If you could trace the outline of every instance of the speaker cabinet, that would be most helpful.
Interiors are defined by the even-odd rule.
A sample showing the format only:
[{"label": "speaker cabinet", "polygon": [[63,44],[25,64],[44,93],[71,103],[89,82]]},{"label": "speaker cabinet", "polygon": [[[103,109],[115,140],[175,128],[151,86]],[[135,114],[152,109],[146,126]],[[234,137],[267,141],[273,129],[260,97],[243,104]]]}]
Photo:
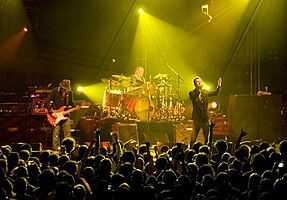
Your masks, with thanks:
[{"label": "speaker cabinet", "polygon": [[157,144],[157,142],[166,143],[174,143],[175,141],[175,125],[171,122],[138,122],[137,124],[139,135],[139,142],[140,144],[148,141],[153,145]]},{"label": "speaker cabinet", "polygon": [[282,125],[281,111],[282,105],[282,100],[281,95],[262,96],[250,95],[231,95],[229,101],[228,115],[229,117],[229,129],[230,133],[235,133],[239,134],[242,128],[248,132],[248,135],[243,138],[243,140],[261,140],[269,142],[281,141]]},{"label": "speaker cabinet", "polygon": [[31,115],[29,118],[29,122],[28,126],[29,132],[27,133],[28,135],[28,143],[33,144],[40,144],[42,145],[41,148],[46,149],[51,149],[52,147],[52,136],[53,138],[52,131],[53,127],[49,124],[47,120],[46,115]]},{"label": "speaker cabinet", "polygon": [[10,145],[13,143],[27,142],[27,133],[26,135],[27,128],[26,130],[27,124],[27,115],[1,115],[0,118],[0,144],[2,145],[6,145],[6,144]]},{"label": "speaker cabinet", "polygon": [[138,135],[137,124],[135,123],[131,123],[123,124],[118,122],[112,125],[112,130],[118,132],[119,138],[123,143],[125,143],[132,139],[132,140],[136,140],[134,141],[138,142]]},{"label": "speaker cabinet", "polygon": [[2,116],[1,114],[0,119],[1,126],[0,127],[0,145],[10,144],[9,145],[21,143],[37,144],[41,143],[45,149],[50,149],[52,145],[52,134],[51,132],[52,128],[46,121],[46,115],[8,115]]}]

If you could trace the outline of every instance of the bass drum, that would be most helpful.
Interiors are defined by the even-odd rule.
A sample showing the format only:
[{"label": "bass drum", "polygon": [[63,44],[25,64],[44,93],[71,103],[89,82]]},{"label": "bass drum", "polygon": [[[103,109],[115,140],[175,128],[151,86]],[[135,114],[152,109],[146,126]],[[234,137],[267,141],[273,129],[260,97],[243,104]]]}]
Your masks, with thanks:
[{"label": "bass drum", "polygon": [[138,118],[142,121],[148,121],[152,119],[155,113],[155,105],[153,101],[147,97],[141,97],[137,102],[135,106],[135,111]]}]

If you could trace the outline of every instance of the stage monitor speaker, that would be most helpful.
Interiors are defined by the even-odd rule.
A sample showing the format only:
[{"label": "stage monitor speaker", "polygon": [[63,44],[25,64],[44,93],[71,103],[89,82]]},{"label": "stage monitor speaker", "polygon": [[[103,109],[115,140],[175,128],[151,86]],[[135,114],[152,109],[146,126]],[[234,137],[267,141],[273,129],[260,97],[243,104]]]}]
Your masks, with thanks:
[{"label": "stage monitor speaker", "polygon": [[[188,145],[190,144],[190,140],[193,139],[193,141],[195,136],[194,133],[194,129],[192,120],[189,120],[189,122],[185,122],[179,123],[175,125],[176,127],[176,131],[175,138],[176,142],[182,143]],[[204,143],[204,138],[203,134],[202,129],[201,129],[196,139],[196,141],[200,141],[200,142]]]},{"label": "stage monitor speaker", "polygon": [[158,143],[156,142],[167,143],[174,143],[175,141],[175,125],[171,122],[138,122],[137,124],[139,135],[139,143],[141,144],[148,141],[153,145],[155,145]]},{"label": "stage monitor speaker", "polygon": [[113,131],[117,131],[113,129],[113,124],[117,123],[118,121],[119,123],[119,120],[114,118],[107,118],[103,120],[98,124],[96,122],[95,127],[95,129],[99,129],[101,130],[100,137],[102,142],[107,141],[111,143],[113,142],[112,139],[110,132]]},{"label": "stage monitor speaker", "polygon": [[[247,131],[248,135],[243,138],[243,140],[260,140],[270,142],[275,142],[280,140],[280,136],[282,131],[282,121],[280,111],[281,113],[282,103],[281,96],[279,95],[264,96],[248,95],[231,95],[229,101],[228,113],[229,119],[229,130],[230,134],[237,133],[235,134],[240,134],[241,128]],[[229,136],[230,140],[234,138]]]},{"label": "stage monitor speaker", "polygon": [[125,143],[132,139],[132,140],[136,140],[134,141],[138,142],[138,135],[137,124],[133,123],[123,124],[118,122],[112,125],[112,129],[118,132],[119,138],[123,143]]},{"label": "stage monitor speaker", "polygon": [[176,138],[175,136],[176,142],[177,142],[181,143],[186,144],[188,145],[190,142],[191,138],[193,135],[193,125],[192,123],[186,124],[188,123],[179,123],[181,124],[176,124]]}]

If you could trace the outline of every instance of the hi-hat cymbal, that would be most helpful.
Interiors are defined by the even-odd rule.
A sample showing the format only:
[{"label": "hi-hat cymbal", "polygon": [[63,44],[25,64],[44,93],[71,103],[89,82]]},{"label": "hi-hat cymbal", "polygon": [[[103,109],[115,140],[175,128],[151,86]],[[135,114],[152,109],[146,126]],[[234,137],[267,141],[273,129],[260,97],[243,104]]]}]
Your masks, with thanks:
[{"label": "hi-hat cymbal", "polygon": [[152,78],[155,79],[163,79],[168,78],[168,75],[166,74],[162,74],[160,73],[156,75]]}]

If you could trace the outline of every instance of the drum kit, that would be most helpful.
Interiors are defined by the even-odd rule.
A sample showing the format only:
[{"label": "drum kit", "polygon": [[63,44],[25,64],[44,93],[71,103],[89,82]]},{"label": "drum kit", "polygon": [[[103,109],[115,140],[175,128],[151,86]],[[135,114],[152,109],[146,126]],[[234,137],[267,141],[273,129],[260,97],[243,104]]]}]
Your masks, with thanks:
[{"label": "drum kit", "polygon": [[103,106],[108,116],[120,118],[134,119],[138,119],[142,121],[160,120],[173,119],[177,120],[180,119],[184,119],[183,114],[185,110],[183,104],[180,100],[174,101],[178,95],[172,92],[174,91],[171,79],[168,74],[158,74],[150,78],[149,81],[140,82],[135,82],[132,78],[122,75],[111,75],[110,79],[103,78],[102,81],[107,84],[104,95]]}]

